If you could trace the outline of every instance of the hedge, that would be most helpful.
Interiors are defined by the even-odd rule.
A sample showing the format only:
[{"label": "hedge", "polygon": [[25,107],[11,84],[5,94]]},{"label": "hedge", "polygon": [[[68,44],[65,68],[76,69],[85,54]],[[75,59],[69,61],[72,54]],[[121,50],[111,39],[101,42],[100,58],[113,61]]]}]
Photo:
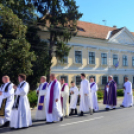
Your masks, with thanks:
[{"label": "hedge", "polygon": [[30,104],[31,107],[35,107],[37,105],[38,97],[36,93],[36,91],[30,91],[28,95],[28,97]]},{"label": "hedge", "polygon": [[97,93],[98,100],[103,99],[104,91],[105,90],[98,90]]},{"label": "hedge", "polygon": [[[28,97],[30,104],[31,107],[35,107],[37,105],[38,97],[36,93],[36,91],[30,91],[28,95]],[[97,93],[98,100],[103,99],[104,91],[105,90],[98,90]],[[118,91],[117,89],[117,96],[120,96],[118,97],[123,96],[124,96],[124,92],[123,89],[119,89]]]},{"label": "hedge", "polygon": [[117,96],[124,96],[124,89],[119,89],[121,90],[117,90]]}]

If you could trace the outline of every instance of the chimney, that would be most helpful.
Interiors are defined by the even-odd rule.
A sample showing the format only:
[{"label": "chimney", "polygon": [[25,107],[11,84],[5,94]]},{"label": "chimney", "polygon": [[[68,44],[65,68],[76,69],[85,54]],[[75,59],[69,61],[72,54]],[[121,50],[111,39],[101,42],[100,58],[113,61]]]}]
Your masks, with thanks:
[{"label": "chimney", "polygon": [[115,25],[113,25],[113,28],[117,28],[117,26]]}]

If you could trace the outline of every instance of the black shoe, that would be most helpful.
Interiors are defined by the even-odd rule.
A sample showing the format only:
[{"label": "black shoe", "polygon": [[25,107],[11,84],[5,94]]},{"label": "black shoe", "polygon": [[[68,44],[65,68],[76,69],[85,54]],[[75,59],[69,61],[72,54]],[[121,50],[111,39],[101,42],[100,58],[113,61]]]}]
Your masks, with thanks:
[{"label": "black shoe", "polygon": [[1,128],[5,127],[9,127],[10,123],[8,120],[6,123],[5,121],[5,124],[1,126],[0,127]]},{"label": "black shoe", "polygon": [[77,109],[75,109],[75,115],[77,115]]},{"label": "black shoe", "polygon": [[93,113],[95,113],[95,110],[93,108]]},{"label": "black shoe", "polygon": [[106,112],[107,111],[111,110],[109,108],[105,108]]},{"label": "black shoe", "polygon": [[119,106],[124,108],[124,105],[121,105]]},{"label": "black shoe", "polygon": [[74,111],[74,109],[71,109],[71,111],[69,115],[70,116],[72,116]]},{"label": "black shoe", "polygon": [[116,109],[114,106],[113,110],[117,110]]},{"label": "black shoe", "polygon": [[81,110],[81,114],[80,112],[79,116],[83,116],[83,112]]},{"label": "black shoe", "polygon": [[63,117],[67,118],[70,116],[67,115]]},{"label": "black shoe", "polygon": [[55,122],[53,122],[46,122],[46,124],[51,124]]},{"label": "black shoe", "polygon": [[12,128],[14,127],[10,128],[10,130],[17,130],[19,128]]},{"label": "black shoe", "polygon": [[62,118],[61,116],[60,121],[63,121],[63,117]]}]

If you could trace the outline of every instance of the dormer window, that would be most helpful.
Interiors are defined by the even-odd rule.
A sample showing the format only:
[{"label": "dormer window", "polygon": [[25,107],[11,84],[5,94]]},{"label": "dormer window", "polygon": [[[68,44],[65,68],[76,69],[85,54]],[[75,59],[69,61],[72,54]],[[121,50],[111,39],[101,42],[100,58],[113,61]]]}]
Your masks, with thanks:
[{"label": "dormer window", "polygon": [[81,31],[85,32],[85,30],[83,28],[79,27],[77,27],[78,32],[79,31]]}]

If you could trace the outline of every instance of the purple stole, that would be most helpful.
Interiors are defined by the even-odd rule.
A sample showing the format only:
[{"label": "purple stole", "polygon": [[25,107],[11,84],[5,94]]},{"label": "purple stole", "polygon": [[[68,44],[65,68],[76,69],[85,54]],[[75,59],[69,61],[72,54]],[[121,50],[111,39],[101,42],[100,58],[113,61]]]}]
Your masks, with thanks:
[{"label": "purple stole", "polygon": [[94,82],[93,82],[90,86],[91,89],[94,85],[96,83]]},{"label": "purple stole", "polygon": [[[38,107],[38,110],[43,110],[44,102],[44,97],[46,96],[40,96]],[[48,83],[46,82],[43,86],[42,90],[45,90]]]},{"label": "purple stole", "polygon": [[51,114],[53,110],[53,106],[54,92],[54,88],[57,81],[56,79],[52,84],[50,90],[50,95],[49,102],[49,106],[48,113]]},{"label": "purple stole", "polygon": [[[62,110],[63,108],[63,97],[61,95],[61,100]],[[69,84],[65,83],[63,86],[61,91],[64,91],[65,86]]]}]

